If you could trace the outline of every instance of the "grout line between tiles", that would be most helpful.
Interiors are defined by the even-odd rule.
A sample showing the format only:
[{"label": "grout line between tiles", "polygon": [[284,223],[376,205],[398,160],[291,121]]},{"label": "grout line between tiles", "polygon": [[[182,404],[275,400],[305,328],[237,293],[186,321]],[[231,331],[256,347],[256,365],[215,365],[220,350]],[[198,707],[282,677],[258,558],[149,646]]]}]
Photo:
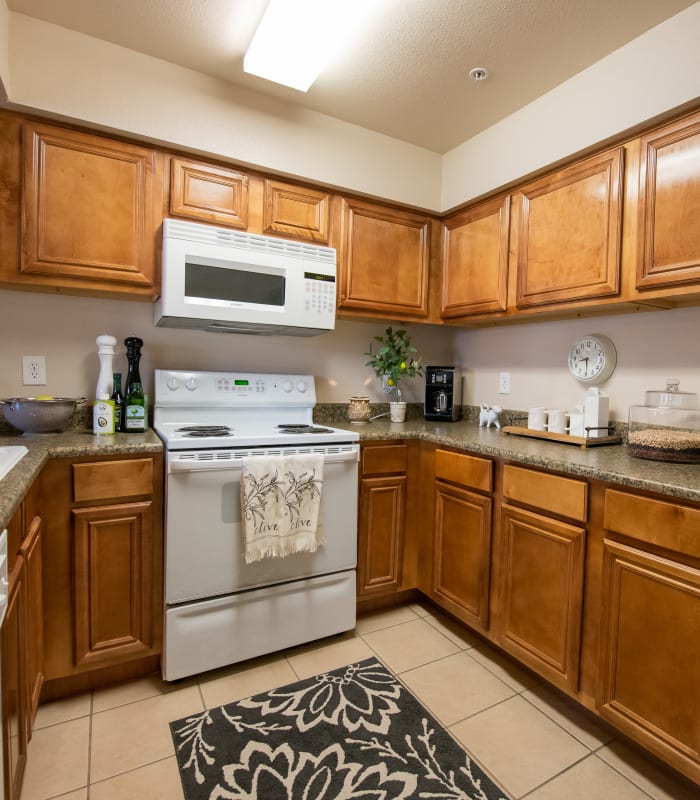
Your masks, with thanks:
[{"label": "grout line between tiles", "polygon": [[582,762],[594,755],[591,751],[580,758],[576,760],[547,779],[518,797],[517,800],[523,800],[536,791],[540,789],[566,773]]},{"label": "grout line between tiles", "polygon": [[600,756],[597,750],[593,755],[629,782],[633,784],[638,790],[642,792],[653,800],[659,800],[658,795],[651,793],[631,777],[620,770],[616,766]]}]

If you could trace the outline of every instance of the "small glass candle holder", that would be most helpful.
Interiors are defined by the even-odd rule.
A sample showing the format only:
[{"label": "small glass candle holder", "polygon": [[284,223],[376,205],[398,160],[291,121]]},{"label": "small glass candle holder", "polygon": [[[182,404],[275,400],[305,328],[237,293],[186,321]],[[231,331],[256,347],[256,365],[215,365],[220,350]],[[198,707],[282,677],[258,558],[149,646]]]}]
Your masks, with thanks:
[{"label": "small glass candle holder", "polygon": [[347,412],[349,421],[354,424],[364,424],[368,422],[371,414],[370,401],[369,397],[359,396],[349,398],[348,408]]}]

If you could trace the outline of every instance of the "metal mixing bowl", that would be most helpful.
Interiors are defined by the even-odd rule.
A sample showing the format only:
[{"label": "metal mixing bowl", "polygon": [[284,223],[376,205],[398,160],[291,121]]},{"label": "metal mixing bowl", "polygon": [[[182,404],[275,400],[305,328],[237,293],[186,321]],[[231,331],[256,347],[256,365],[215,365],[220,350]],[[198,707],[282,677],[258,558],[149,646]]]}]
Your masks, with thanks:
[{"label": "metal mixing bowl", "polygon": [[14,427],[24,432],[31,433],[44,433],[62,431],[73,415],[78,404],[85,402],[86,398],[55,398],[48,400],[44,400],[33,398],[12,398],[0,400],[5,418]]}]

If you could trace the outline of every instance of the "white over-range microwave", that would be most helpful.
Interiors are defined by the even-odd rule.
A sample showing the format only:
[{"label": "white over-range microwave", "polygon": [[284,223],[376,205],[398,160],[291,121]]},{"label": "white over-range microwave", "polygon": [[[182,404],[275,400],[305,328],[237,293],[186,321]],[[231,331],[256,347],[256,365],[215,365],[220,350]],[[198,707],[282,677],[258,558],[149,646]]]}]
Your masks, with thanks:
[{"label": "white over-range microwave", "polygon": [[165,219],[163,225],[162,290],[155,306],[155,326],[197,329],[217,332],[309,336],[333,329],[335,325],[336,281],[336,252],[333,248],[257,235],[214,226],[171,219]]}]

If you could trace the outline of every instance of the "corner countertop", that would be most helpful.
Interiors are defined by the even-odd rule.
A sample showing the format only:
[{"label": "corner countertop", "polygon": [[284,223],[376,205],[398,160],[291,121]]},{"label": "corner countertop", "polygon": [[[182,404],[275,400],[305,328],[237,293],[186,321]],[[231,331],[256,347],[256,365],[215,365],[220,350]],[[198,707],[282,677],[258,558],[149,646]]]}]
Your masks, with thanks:
[{"label": "corner countertop", "polygon": [[[361,426],[333,419],[334,426],[359,432],[361,442],[394,439],[418,439],[520,464],[532,466],[585,478],[600,480],[700,503],[700,464],[670,463],[640,459],[629,455],[626,445],[610,445],[587,448],[506,434],[494,428],[481,428],[475,421],[461,421],[453,423],[428,422],[420,418],[398,424],[379,419]],[[152,429],[142,434],[95,435],[88,431],[74,430],[53,434],[0,434],[0,445],[25,445],[30,452],[0,481],[0,529],[4,528],[48,459],[54,457],[107,456],[163,452],[163,444]]]},{"label": "corner countertop", "polygon": [[625,444],[606,445],[583,448],[573,444],[553,442],[504,433],[495,428],[484,428],[472,421],[460,421],[452,423],[430,422],[420,419],[410,419],[403,423],[392,423],[382,419],[360,425],[335,420],[336,427],[359,431],[361,441],[396,439],[419,439],[525,465],[529,465],[585,478],[606,481],[629,487],[667,495],[685,500],[700,502],[700,464],[675,463],[647,460],[631,456]]},{"label": "corner countertop", "polygon": [[97,435],[80,429],[50,434],[18,434],[8,433],[0,434],[0,446],[22,445],[28,448],[28,452],[0,481],[0,531],[8,524],[16,509],[49,458],[56,457],[106,456],[132,454],[157,453],[163,450],[162,442],[151,428],[144,433],[119,433],[112,435]]}]

